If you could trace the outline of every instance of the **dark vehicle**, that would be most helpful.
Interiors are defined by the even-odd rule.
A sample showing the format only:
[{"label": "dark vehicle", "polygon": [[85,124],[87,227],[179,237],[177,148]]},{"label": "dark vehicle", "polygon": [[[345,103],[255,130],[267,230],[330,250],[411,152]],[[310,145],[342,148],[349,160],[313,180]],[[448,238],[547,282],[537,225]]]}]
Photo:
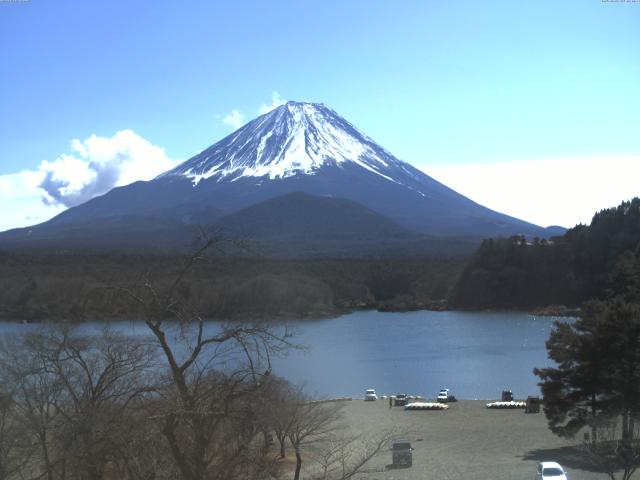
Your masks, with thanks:
[{"label": "dark vehicle", "polygon": [[501,397],[501,401],[505,402],[509,402],[514,400],[514,398],[513,394],[511,390],[503,390],[502,393]]},{"label": "dark vehicle", "polygon": [[404,466],[408,467],[412,467],[412,453],[413,449],[410,442],[401,441],[399,442],[394,442],[392,449],[392,463],[394,467]]},{"label": "dark vehicle", "polygon": [[407,395],[405,394],[396,394],[394,398],[394,406],[406,406],[408,402]]},{"label": "dark vehicle", "polygon": [[540,411],[541,401],[539,397],[535,396],[528,396],[526,402],[525,413],[539,413]]}]

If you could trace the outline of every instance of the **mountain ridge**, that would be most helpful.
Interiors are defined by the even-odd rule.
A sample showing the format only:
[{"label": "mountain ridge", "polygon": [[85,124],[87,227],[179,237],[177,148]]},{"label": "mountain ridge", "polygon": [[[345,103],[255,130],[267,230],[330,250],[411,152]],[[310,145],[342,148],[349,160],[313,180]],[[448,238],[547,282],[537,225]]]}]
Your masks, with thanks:
[{"label": "mountain ridge", "polygon": [[[302,192],[314,196],[346,199],[371,210],[413,234],[443,237],[459,236],[477,239],[518,234],[545,237],[558,233],[484,207],[463,196],[388,152],[331,109],[321,104],[290,102],[258,117],[188,160],[152,180],[115,188],[106,194],[69,209],[43,224],[0,234],[0,244],[22,242],[26,245],[34,241],[45,242],[52,229],[63,239],[65,228],[73,232],[73,244],[81,244],[83,236],[90,242],[90,232],[82,233],[82,227],[111,222],[114,229],[125,229],[116,236],[126,238],[126,228],[134,228],[137,235],[144,235],[130,222],[112,220],[138,218],[150,225],[156,219],[165,225],[174,223],[186,227],[197,225],[213,225],[219,219],[256,204],[294,192]],[[157,241],[154,230],[150,228],[150,241]]]}]

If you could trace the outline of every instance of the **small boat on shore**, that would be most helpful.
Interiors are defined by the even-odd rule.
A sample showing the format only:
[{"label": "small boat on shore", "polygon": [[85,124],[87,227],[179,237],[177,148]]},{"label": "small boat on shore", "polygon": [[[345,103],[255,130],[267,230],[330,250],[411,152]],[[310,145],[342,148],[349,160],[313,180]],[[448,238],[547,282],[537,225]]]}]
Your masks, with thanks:
[{"label": "small boat on shore", "polygon": [[413,402],[405,405],[404,409],[407,410],[445,410],[449,408],[449,405],[443,403],[435,402]]},{"label": "small boat on shore", "polygon": [[491,402],[486,404],[486,408],[495,409],[511,409],[526,408],[526,402],[522,401],[497,401],[495,402]]}]

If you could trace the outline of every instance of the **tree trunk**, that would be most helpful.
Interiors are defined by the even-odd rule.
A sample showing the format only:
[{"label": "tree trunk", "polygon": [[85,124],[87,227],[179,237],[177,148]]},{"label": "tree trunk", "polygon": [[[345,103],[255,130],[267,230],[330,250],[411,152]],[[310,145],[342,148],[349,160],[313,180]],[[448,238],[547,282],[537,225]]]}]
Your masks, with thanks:
[{"label": "tree trunk", "polygon": [[84,457],[85,455],[84,466],[87,480],[101,480],[102,476],[101,472],[102,468],[100,454],[96,453],[94,449],[94,437],[90,429],[92,427],[85,427],[88,428],[88,432],[82,436],[82,441],[84,444]]},{"label": "tree trunk", "polygon": [[285,445],[286,439],[282,438],[284,439],[279,439],[280,447],[280,458],[285,458]]},{"label": "tree trunk", "polygon": [[192,437],[195,441],[192,454],[193,476],[193,480],[205,480],[207,468],[206,461],[206,443],[204,431],[204,425],[198,415],[194,414],[191,420],[192,430]]},{"label": "tree trunk", "polygon": [[629,419],[629,414],[627,409],[624,409],[622,413],[622,440],[623,448],[627,448],[630,442]]},{"label": "tree trunk", "polygon": [[300,449],[298,445],[295,446],[296,463],[296,467],[294,475],[294,480],[299,480],[300,473],[301,469],[302,460],[300,452]]},{"label": "tree trunk", "polygon": [[47,436],[45,430],[39,430],[38,437],[44,461],[47,480],[54,480],[54,476],[53,467],[50,459],[48,446],[46,440]]},{"label": "tree trunk", "polygon": [[591,406],[591,411],[592,415],[591,422],[591,444],[595,446],[597,443],[597,435],[596,416],[597,412],[596,407],[596,395],[592,393]]},{"label": "tree trunk", "polygon": [[184,480],[191,480],[193,476],[190,466],[186,458],[186,456],[182,451],[180,447],[180,443],[176,435],[176,421],[173,415],[170,415],[165,418],[165,423],[162,432],[169,445],[172,455],[181,473]]},{"label": "tree trunk", "polygon": [[622,443],[623,471],[622,480],[629,480],[633,474],[635,470],[633,467],[634,461],[633,443],[634,427],[634,423],[633,414],[626,407],[622,414]]}]

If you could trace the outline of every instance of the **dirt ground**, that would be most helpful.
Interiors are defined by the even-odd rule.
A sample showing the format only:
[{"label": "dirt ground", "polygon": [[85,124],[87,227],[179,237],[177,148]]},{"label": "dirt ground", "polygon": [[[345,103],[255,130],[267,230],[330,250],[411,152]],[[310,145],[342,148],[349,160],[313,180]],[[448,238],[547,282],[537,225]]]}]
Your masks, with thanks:
[{"label": "dirt ground", "polygon": [[523,410],[490,410],[485,407],[486,401],[461,401],[451,404],[448,411],[405,411],[401,406],[389,409],[388,401],[382,399],[375,402],[366,402],[359,400],[344,402],[344,420],[353,432],[370,437],[378,432],[395,427],[405,428],[411,431],[408,437],[414,449],[412,467],[395,469],[391,467],[391,451],[385,451],[374,458],[367,468],[367,473],[359,478],[375,480],[425,479],[454,480],[463,479],[534,480],[536,464],[541,461],[558,461],[567,471],[571,480],[605,479],[605,474],[593,472],[573,446],[580,443],[579,439],[572,441],[564,440],[552,434],[548,429],[544,414],[525,414]]}]

